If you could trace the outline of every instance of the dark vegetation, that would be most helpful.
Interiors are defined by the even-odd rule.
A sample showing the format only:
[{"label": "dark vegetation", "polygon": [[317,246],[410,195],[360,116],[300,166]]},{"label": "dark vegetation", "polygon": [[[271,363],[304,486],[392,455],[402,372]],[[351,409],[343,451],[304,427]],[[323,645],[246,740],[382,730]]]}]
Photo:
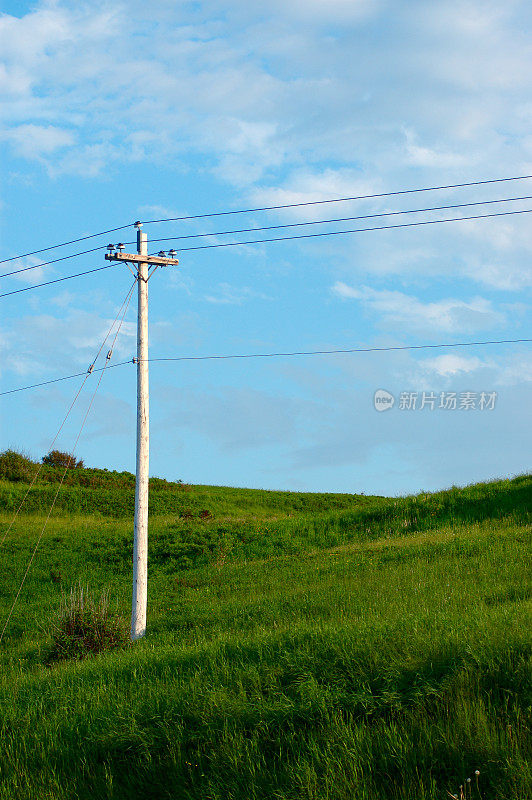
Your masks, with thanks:
[{"label": "dark vegetation", "polygon": [[54,467],[73,469],[80,469],[84,467],[84,464],[82,460],[78,460],[73,456],[67,453],[57,450],[51,450],[47,455],[43,456],[42,461],[43,464]]},{"label": "dark vegetation", "polygon": [[56,620],[52,625],[52,645],[47,658],[48,663],[70,659],[80,659],[117,648],[127,646],[129,642],[129,631],[127,623],[117,612],[111,609],[108,591],[103,590],[99,598],[95,598],[88,587],[79,584],[71,589],[69,593],[63,595],[59,612]]}]

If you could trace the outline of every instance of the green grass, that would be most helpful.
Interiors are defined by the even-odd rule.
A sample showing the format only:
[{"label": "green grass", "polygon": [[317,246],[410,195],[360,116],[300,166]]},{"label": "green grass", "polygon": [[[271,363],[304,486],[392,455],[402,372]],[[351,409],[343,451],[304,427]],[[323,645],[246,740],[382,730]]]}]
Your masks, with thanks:
[{"label": "green grass", "polygon": [[[389,800],[444,800],[478,769],[481,800],[530,800],[532,794],[530,718],[532,706],[530,540],[531,476],[396,500],[344,495],[319,495],[170,485],[152,494],[188,498],[190,512],[156,503],[150,526],[150,572],[149,635],[142,641],[111,652],[47,666],[52,639],[50,621],[61,607],[61,595],[79,582],[98,593],[107,586],[127,626],[130,597],[131,520],[124,514],[102,512],[101,492],[119,492],[120,486],[68,486],[81,499],[76,511],[65,504],[52,516],[0,651],[0,800],[168,798],[179,800]],[[37,502],[34,513],[19,517],[1,550],[0,611],[4,618],[45,518]],[[5,483],[0,498],[23,491],[24,483]],[[9,504],[3,504],[0,531],[10,522]]]}]

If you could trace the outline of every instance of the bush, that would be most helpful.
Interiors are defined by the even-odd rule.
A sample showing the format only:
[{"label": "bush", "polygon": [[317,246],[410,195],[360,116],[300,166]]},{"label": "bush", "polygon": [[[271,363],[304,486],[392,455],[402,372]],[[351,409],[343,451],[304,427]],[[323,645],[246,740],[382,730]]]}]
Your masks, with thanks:
[{"label": "bush", "polygon": [[69,468],[83,468],[84,464],[82,460],[77,461],[72,455],[58,450],[52,450],[42,458],[42,463],[49,466]]},{"label": "bush", "polygon": [[68,659],[79,659],[105,651],[124,646],[129,643],[129,634],[124,620],[109,610],[109,592],[105,589],[98,600],[93,597],[88,588],[83,588],[81,584],[63,596],[57,621],[52,627],[53,645],[48,657],[49,662]]},{"label": "bush", "polygon": [[8,449],[0,453],[0,479],[15,481],[31,481],[37,470],[37,465],[30,458],[19,452],[11,449]]}]

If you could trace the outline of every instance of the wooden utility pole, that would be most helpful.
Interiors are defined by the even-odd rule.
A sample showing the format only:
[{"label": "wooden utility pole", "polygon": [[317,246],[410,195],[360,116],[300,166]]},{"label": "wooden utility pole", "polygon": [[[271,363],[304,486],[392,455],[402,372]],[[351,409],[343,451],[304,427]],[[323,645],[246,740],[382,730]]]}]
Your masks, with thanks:
[{"label": "wooden utility pole", "polygon": [[[131,624],[131,639],[135,640],[144,636],[146,629],[148,532],[149,449],[149,389],[148,338],[148,264],[142,260],[138,265],[137,368],[137,424],[136,447],[136,476],[134,530],[132,611]],[[137,254],[147,256],[147,235],[138,225],[137,230]]]},{"label": "wooden utility pole", "polygon": [[[118,244],[115,251],[113,244],[108,246],[109,253],[105,257],[108,261],[123,261],[133,265],[138,287],[137,350],[137,417],[136,474],[134,529],[132,611],[131,622],[131,639],[136,640],[143,637],[146,632],[148,545],[149,445],[149,394],[148,351],[148,281],[159,266],[177,265],[179,261],[161,252],[156,256],[147,256],[147,234],[142,230],[142,222],[136,222],[137,236],[137,254],[122,253],[124,245]],[[175,251],[171,250],[169,255],[175,255]]]}]

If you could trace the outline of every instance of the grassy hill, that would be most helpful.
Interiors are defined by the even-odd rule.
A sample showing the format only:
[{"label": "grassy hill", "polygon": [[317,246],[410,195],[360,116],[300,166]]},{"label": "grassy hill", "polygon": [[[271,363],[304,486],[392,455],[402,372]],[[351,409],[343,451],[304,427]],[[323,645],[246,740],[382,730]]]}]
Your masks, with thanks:
[{"label": "grassy hill", "polygon": [[[97,594],[107,587],[127,630],[131,579],[132,475],[79,468],[62,489],[0,649],[0,800],[171,798],[177,800],[352,800],[442,800],[465,786],[466,796],[486,800],[529,800],[532,796],[530,718],[532,703],[530,542],[531,476],[404,498],[260,491],[152,482],[150,536],[149,633],[145,640],[80,660],[50,661],[54,625],[62,596],[79,582]],[[57,471],[45,469],[1,548],[0,614],[5,619],[57,488]],[[28,487],[28,474],[0,474],[0,540]]]}]

